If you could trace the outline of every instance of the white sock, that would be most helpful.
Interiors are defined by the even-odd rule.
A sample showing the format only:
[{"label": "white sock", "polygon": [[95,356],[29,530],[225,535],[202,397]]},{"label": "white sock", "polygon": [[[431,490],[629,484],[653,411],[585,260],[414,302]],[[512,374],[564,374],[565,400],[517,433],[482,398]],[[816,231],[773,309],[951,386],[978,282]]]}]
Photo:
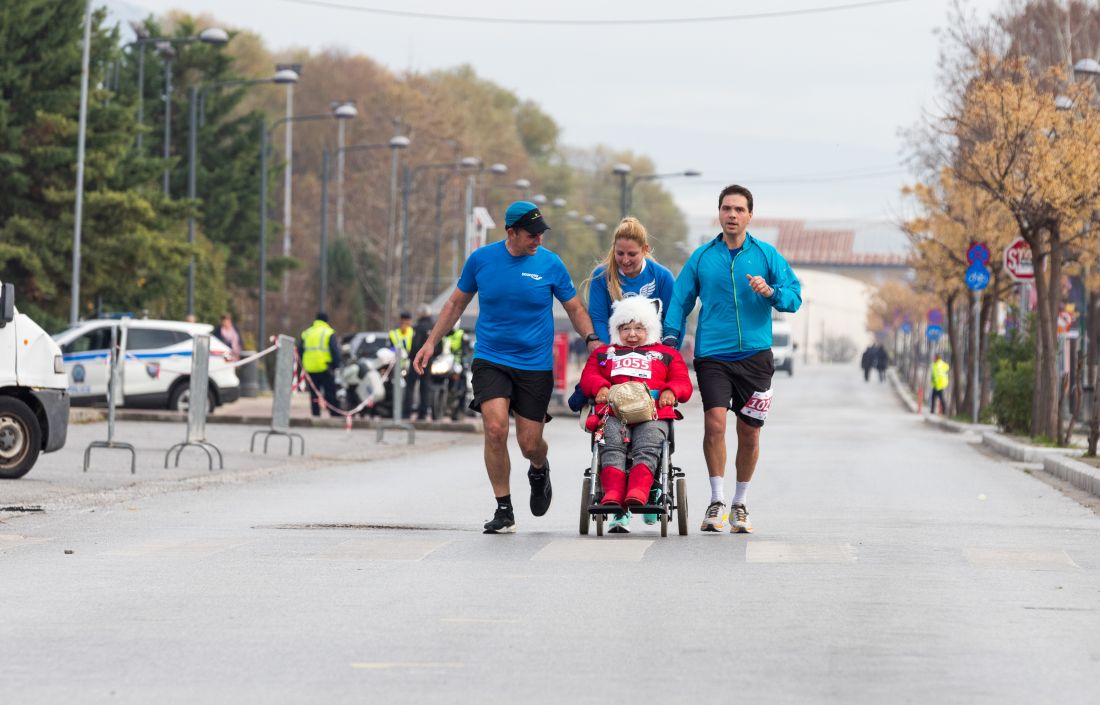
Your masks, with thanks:
[{"label": "white sock", "polygon": [[711,495],[711,503],[718,502],[724,503],[724,477],[715,477],[710,477]]},{"label": "white sock", "polygon": [[739,504],[744,505],[749,485],[749,482],[743,482],[737,481],[736,484],[735,495],[730,505]]}]

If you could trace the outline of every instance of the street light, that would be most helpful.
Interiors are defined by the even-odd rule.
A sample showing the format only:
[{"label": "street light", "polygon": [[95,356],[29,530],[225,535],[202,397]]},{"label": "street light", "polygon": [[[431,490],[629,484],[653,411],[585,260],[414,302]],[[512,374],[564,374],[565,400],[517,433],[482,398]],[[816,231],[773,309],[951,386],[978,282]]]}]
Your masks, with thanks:
[{"label": "street light", "polygon": [[[345,124],[342,120],[338,126],[338,134],[336,155],[337,159],[337,204],[336,229],[339,234],[344,232],[344,204],[345,200],[344,189],[345,154]],[[353,111],[357,116],[357,109],[353,100],[346,100],[332,103],[333,109],[342,109],[346,111]]]},{"label": "street light", "polygon": [[545,194],[539,193],[531,197],[531,201],[540,206],[545,206],[548,202],[548,198]]},{"label": "street light", "polygon": [[[413,183],[417,174],[424,171],[439,169],[460,170],[467,171],[481,168],[481,160],[476,157],[466,157],[456,162],[425,164],[414,167],[404,166],[404,183],[402,191],[402,227],[401,244],[396,255],[401,261],[398,304],[403,308],[407,306],[409,230],[408,205]],[[392,283],[387,281],[387,298],[385,316],[385,324],[387,330],[391,321],[392,295]]]},{"label": "street light", "polygon": [[[323,150],[322,169],[321,198],[320,278],[319,291],[319,310],[325,310],[327,297],[328,253],[328,190],[330,154],[327,148]],[[387,148],[392,150],[393,169],[395,173],[399,151],[408,148],[411,142],[407,136],[395,136],[385,143],[361,144],[340,147],[337,151],[339,156],[354,151],[367,151],[376,149]],[[391,202],[394,195],[395,183],[391,178]]]},{"label": "street light", "polygon": [[[188,198],[193,204],[197,196],[196,177],[198,158],[197,159],[198,106],[203,104],[203,99],[209,90],[230,86],[265,84],[271,83],[288,85],[288,88],[298,81],[298,72],[287,70],[280,70],[269,79],[242,79],[204,84],[191,84],[189,95]],[[194,314],[195,255],[192,253],[189,261],[187,287],[187,314]],[[193,205],[188,214],[187,230],[189,246],[194,244],[194,213]]]},{"label": "street light", "polygon": [[262,347],[266,342],[266,296],[267,236],[267,155],[271,133],[279,126],[288,122],[301,122],[333,119],[340,120],[353,118],[355,113],[348,110],[343,105],[328,113],[314,114],[286,117],[281,118],[268,125],[265,120],[261,127],[260,176],[260,231],[259,244],[260,250],[258,320],[258,336],[257,345]]},{"label": "street light", "polygon": [[625,218],[632,204],[632,195],[634,187],[640,182],[667,178],[682,177],[696,177],[701,176],[701,172],[691,169],[678,172],[658,174],[648,174],[636,176],[628,180],[628,176],[631,172],[631,167],[626,164],[616,164],[612,171],[620,177],[620,205],[621,217]]},{"label": "street light", "polygon": [[137,123],[138,127],[137,146],[139,153],[143,146],[143,133],[141,129],[144,115],[144,66],[145,48],[147,43],[162,44],[171,44],[201,42],[212,45],[218,46],[226,44],[229,40],[228,32],[220,28],[208,28],[203,30],[197,35],[186,37],[150,37],[143,23],[132,22],[131,27],[138,38],[129,45],[137,46],[138,56],[138,100]]}]

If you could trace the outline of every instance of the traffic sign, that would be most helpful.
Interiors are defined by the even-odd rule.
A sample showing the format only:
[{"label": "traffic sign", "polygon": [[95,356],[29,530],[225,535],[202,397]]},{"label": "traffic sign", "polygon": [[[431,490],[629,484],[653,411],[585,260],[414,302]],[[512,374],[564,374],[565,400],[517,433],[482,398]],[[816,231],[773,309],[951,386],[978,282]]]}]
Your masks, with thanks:
[{"label": "traffic sign", "polygon": [[990,250],[985,244],[980,242],[971,244],[967,251],[967,259],[970,264],[978,263],[985,265],[989,263],[990,259]]},{"label": "traffic sign", "polygon": [[1031,282],[1034,278],[1034,272],[1031,248],[1023,238],[1018,238],[1004,249],[1004,270],[1018,282]]},{"label": "traffic sign", "polygon": [[926,338],[932,343],[939,341],[943,333],[943,328],[939,325],[933,324],[926,327]]},{"label": "traffic sign", "polygon": [[990,279],[990,273],[988,269],[978,262],[974,262],[966,271],[965,281],[968,288],[975,291],[980,291],[984,289],[988,286]]},{"label": "traffic sign", "polygon": [[911,321],[905,320],[901,325],[901,331],[906,334],[908,334],[912,332],[913,327]]},{"label": "traffic sign", "polygon": [[937,326],[941,326],[944,320],[944,314],[942,310],[938,308],[933,308],[928,311],[927,318],[929,323]]},{"label": "traffic sign", "polygon": [[1069,332],[1074,319],[1073,313],[1064,309],[1058,314],[1057,325],[1057,334],[1065,334]]}]

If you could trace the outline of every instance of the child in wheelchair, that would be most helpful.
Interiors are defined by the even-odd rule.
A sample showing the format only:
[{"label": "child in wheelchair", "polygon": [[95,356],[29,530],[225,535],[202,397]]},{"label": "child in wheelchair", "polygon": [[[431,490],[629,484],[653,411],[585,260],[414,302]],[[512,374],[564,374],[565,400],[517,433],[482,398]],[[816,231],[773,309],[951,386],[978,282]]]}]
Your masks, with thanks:
[{"label": "child in wheelchair", "polygon": [[[601,346],[591,353],[582,374],[580,385],[584,394],[596,402],[585,426],[601,445],[599,480],[604,492],[600,503],[607,506],[629,507],[646,504],[662,454],[663,443],[668,436],[672,419],[682,418],[674,405],[689,400],[693,390],[686,365],[677,350],[660,343],[662,328],[656,302],[637,295],[614,302],[609,323],[612,344]],[[627,469],[628,456],[633,464]]]}]

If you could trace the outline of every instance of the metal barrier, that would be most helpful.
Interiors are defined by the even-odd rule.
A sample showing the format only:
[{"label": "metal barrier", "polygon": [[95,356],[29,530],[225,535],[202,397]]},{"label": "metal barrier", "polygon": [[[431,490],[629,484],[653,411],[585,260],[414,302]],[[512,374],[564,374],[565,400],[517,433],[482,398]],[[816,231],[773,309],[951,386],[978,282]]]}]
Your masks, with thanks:
[{"label": "metal barrier", "polygon": [[[392,372],[393,406],[392,421],[386,422],[380,418],[377,430],[376,442],[383,443],[384,433],[387,428],[407,430],[407,443],[412,446],[415,442],[415,426],[411,423],[402,419],[407,391],[407,385],[405,371],[409,360],[407,352],[403,345],[396,345],[396,358]],[[430,372],[425,370],[426,375]]]},{"label": "metal barrier", "polygon": [[115,419],[115,409],[116,403],[123,403],[124,399],[119,376],[119,363],[120,353],[117,326],[111,326],[111,338],[108,359],[108,378],[107,393],[108,415],[108,436],[106,441],[94,441],[89,444],[84,453],[83,472],[88,472],[92,448],[122,449],[131,452],[131,474],[136,474],[136,450],[132,444],[114,441]]},{"label": "metal barrier", "polygon": [[250,452],[255,452],[255,440],[258,435],[265,434],[264,453],[267,453],[268,443],[272,435],[286,436],[288,440],[288,456],[293,454],[294,437],[298,439],[301,445],[300,455],[304,455],[304,438],[299,434],[290,431],[290,406],[292,387],[294,383],[293,373],[295,354],[295,339],[285,335],[278,335],[275,377],[274,381],[271,429],[257,431],[253,433],[250,445]]},{"label": "metal barrier", "polygon": [[208,455],[209,469],[213,471],[214,453],[217,454],[219,469],[224,469],[222,453],[216,446],[205,439],[206,420],[209,404],[209,378],[210,334],[198,334],[193,337],[193,349],[188,403],[186,440],[171,447],[166,453],[164,467],[168,468],[169,458],[174,450],[176,452],[175,467],[179,466],[180,457],[184,448],[188,446],[200,447]]}]

